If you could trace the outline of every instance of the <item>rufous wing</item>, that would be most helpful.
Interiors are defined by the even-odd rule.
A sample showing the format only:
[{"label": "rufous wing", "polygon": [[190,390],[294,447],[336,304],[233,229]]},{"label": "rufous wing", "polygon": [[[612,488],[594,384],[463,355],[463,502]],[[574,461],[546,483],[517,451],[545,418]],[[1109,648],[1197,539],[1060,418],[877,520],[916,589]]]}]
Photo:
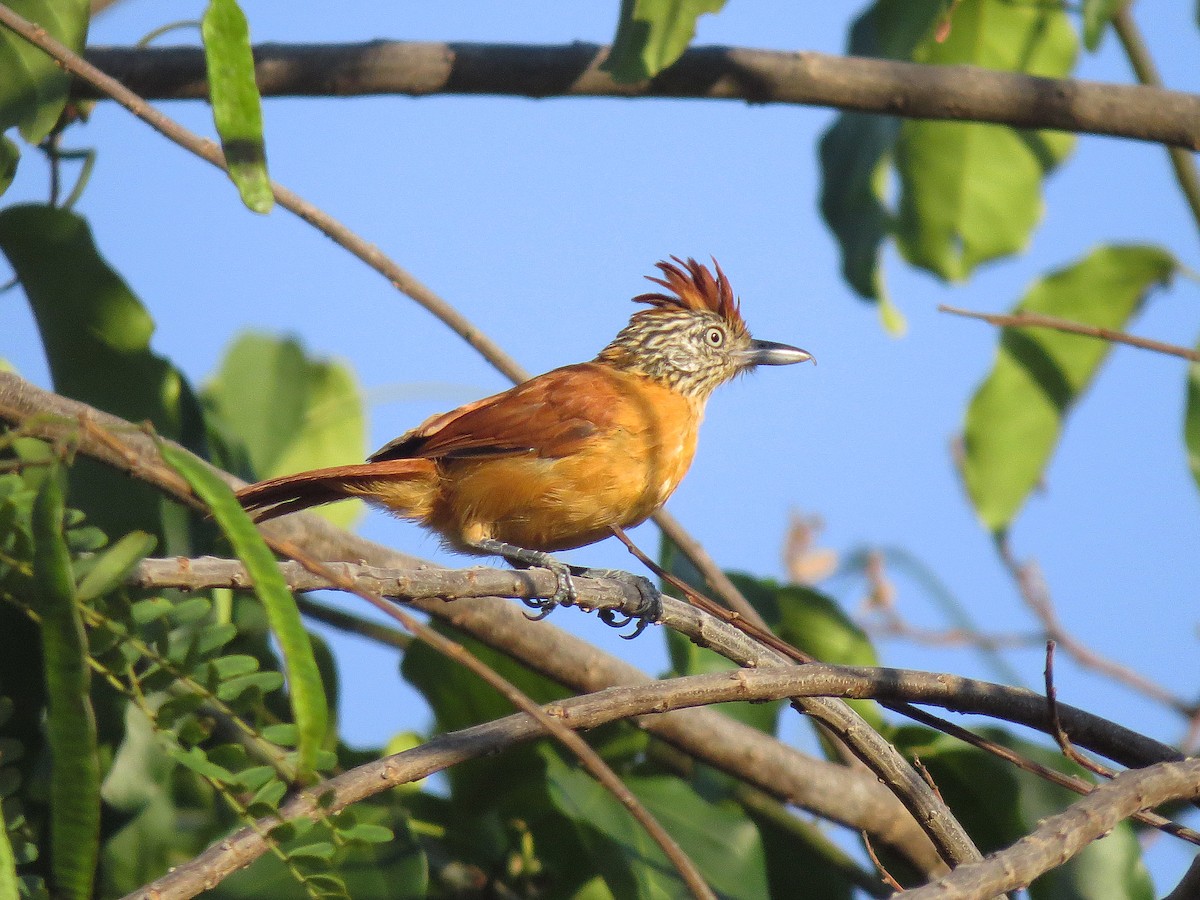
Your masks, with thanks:
[{"label": "rufous wing", "polygon": [[588,439],[614,425],[619,410],[629,403],[629,391],[624,376],[596,363],[584,363],[553,370],[498,394],[431,418],[417,428],[389,443],[370,457],[371,463],[408,458],[443,459],[488,456],[532,455],[547,458],[562,458],[577,452]]}]

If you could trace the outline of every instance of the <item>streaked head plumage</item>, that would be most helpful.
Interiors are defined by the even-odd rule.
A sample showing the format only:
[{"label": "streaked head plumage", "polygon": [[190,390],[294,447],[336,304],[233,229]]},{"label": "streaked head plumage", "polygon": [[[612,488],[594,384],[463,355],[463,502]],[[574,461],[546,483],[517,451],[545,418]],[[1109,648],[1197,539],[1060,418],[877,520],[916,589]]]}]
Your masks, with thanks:
[{"label": "streaked head plumage", "polygon": [[671,262],[663,261],[656,264],[664,277],[647,276],[651,281],[666,288],[670,293],[647,293],[632,298],[651,307],[634,313],[629,323],[599,355],[596,361],[661,382],[702,403],[715,387],[756,366],[787,364],[809,358],[808,354],[795,348],[753,340],[740,313],[739,303],[721,267],[713,260],[714,273],[690,257],[686,262],[674,256]]}]

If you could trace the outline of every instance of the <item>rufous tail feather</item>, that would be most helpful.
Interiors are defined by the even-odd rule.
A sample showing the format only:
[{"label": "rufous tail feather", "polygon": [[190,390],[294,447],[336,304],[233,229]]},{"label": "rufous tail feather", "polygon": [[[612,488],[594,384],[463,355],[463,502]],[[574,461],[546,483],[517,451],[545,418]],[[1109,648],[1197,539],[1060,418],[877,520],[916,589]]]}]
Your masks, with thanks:
[{"label": "rufous tail feather", "polygon": [[[385,485],[397,486],[405,482],[429,482],[429,489],[434,489],[435,466],[428,459],[400,459],[379,462],[340,466],[299,473],[253,484],[237,492],[236,497],[245,509],[259,522],[315,506],[349,498],[380,499],[387,491]],[[393,508],[400,515],[421,515],[421,511]],[[426,493],[418,488],[417,494]]]}]

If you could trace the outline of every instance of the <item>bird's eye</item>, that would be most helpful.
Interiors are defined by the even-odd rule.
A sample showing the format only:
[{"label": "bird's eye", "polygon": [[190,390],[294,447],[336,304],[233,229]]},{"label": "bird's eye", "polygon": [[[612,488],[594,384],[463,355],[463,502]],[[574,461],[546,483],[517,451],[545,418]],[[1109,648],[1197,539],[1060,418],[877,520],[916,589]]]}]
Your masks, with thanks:
[{"label": "bird's eye", "polygon": [[713,347],[719,347],[724,343],[725,337],[724,333],[720,328],[712,327],[706,333],[706,340],[709,345]]}]

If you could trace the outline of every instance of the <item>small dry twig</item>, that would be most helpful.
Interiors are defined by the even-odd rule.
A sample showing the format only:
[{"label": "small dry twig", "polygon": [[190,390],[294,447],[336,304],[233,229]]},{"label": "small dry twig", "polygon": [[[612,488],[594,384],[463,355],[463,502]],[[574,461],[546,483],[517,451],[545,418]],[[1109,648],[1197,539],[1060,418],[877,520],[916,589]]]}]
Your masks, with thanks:
[{"label": "small dry twig", "polygon": [[1192,362],[1200,362],[1200,351],[1111,329],[1086,324],[1035,312],[1019,312],[1011,314],[995,314],[973,311],[943,304],[938,307],[939,311],[987,322],[995,326],[1010,328],[1043,328],[1081,335],[1140,348],[1185,359]]}]

